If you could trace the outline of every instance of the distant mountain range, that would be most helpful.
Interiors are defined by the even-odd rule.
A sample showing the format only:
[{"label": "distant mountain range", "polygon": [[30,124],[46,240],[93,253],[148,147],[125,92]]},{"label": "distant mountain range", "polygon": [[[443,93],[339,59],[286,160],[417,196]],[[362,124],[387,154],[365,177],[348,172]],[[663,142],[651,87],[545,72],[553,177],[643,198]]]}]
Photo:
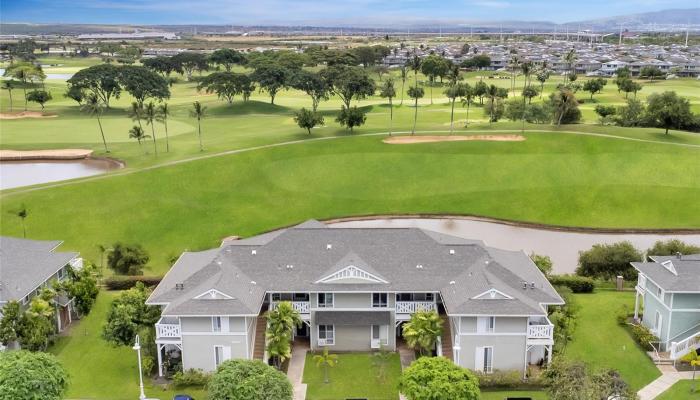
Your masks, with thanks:
[{"label": "distant mountain range", "polygon": [[370,22],[365,25],[339,26],[243,26],[221,25],[115,25],[93,24],[47,24],[3,23],[0,27],[0,34],[9,35],[53,34],[64,35],[87,33],[112,32],[122,31],[126,33],[135,30],[162,30],[183,33],[206,32],[249,31],[327,33],[342,30],[347,33],[398,32],[475,33],[504,31],[505,32],[525,32],[536,31],[540,32],[589,30],[599,32],[615,32],[621,29],[632,31],[683,31],[688,29],[695,33],[700,32],[700,8],[672,9],[653,12],[616,16],[592,20],[576,21],[559,24],[546,21],[462,21],[458,20],[442,21],[425,21],[408,23],[404,25],[374,25]]}]

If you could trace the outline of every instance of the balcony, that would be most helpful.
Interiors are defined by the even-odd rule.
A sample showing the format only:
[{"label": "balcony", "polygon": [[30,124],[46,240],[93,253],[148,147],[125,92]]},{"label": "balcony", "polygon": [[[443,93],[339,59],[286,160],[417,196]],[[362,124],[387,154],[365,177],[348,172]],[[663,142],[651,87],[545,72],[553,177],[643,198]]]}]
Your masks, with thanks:
[{"label": "balcony", "polygon": [[528,343],[535,344],[553,344],[553,337],[554,325],[545,317],[537,319],[530,319],[528,323],[527,338]]},{"label": "balcony", "polygon": [[167,342],[180,341],[181,335],[181,327],[177,318],[162,317],[155,325],[156,331],[156,335],[157,341]]},{"label": "balcony", "polygon": [[400,319],[400,315],[401,313],[403,318],[408,318],[412,314],[419,311],[437,311],[437,304],[433,301],[397,301],[395,304],[395,312],[397,316],[397,319]]},{"label": "balcony", "polygon": [[[305,314],[309,314],[310,312],[310,302],[306,301],[291,301],[290,303],[292,304],[292,308],[298,312],[303,315]],[[280,302],[276,301],[270,304],[270,310],[273,310],[277,307]]]}]

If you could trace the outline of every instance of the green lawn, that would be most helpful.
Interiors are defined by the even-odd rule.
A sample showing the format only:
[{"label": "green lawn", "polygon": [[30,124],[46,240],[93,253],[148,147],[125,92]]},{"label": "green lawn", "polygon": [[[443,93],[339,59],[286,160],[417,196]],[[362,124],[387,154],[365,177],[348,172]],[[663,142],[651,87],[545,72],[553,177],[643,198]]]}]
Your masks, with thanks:
[{"label": "green lawn", "polygon": [[482,391],[480,399],[483,400],[504,400],[510,397],[529,397],[533,400],[548,400],[547,394],[543,391]]},{"label": "green lawn", "polygon": [[627,383],[637,391],[661,375],[659,371],[642,349],[636,344],[626,330],[617,324],[615,317],[615,313],[622,303],[634,306],[634,292],[599,291],[594,294],[587,294],[573,295],[581,307],[576,329],[572,342],[566,347],[565,354],[570,359],[583,361],[595,368],[612,368],[618,370]]},{"label": "green lawn", "polygon": [[[95,399],[130,400],[138,398],[138,370],[136,352],[129,347],[115,347],[108,344],[100,337],[102,326],[106,320],[106,315],[110,303],[117,293],[104,291],[99,294],[96,304],[90,314],[82,320],[71,325],[70,336],[61,337],[55,345],[50,348],[50,352],[56,355],[70,373],[70,383],[66,399]],[[196,390],[165,390],[161,387],[150,384],[150,379],[145,379],[147,397],[169,400],[177,393],[189,393],[199,400],[204,400],[204,393]]]},{"label": "green lawn", "polygon": [[696,381],[696,391],[691,393],[692,380],[684,380],[676,383],[669,389],[656,398],[656,400],[700,400],[700,382]]},{"label": "green lawn", "polygon": [[377,375],[379,370],[372,363],[372,355],[367,353],[349,354],[338,354],[338,364],[334,367],[329,369],[329,384],[324,383],[323,370],[315,365],[311,352],[306,357],[303,379],[303,383],[308,384],[306,400],[339,400],[349,398],[366,398],[370,400],[394,400],[398,398],[398,381],[401,371],[400,361],[398,353],[392,354],[384,382],[380,381]]}]

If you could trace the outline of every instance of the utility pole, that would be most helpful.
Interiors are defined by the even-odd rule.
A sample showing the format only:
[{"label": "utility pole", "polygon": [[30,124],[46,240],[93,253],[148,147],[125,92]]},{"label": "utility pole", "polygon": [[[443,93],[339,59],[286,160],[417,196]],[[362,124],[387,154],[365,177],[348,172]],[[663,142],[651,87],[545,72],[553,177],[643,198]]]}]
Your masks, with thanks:
[{"label": "utility pole", "polygon": [[622,44],[622,26],[620,26],[619,35],[619,44],[617,45],[621,46]]}]

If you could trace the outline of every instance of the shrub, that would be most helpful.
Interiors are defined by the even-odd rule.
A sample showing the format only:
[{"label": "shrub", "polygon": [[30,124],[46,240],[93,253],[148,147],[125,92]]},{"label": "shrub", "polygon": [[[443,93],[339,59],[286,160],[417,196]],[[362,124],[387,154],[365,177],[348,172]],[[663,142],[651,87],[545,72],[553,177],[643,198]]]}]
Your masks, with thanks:
[{"label": "shrub", "polygon": [[0,352],[0,399],[25,399],[58,400],[62,399],[68,385],[68,378],[67,373],[56,357],[50,354],[41,352],[33,353],[25,350]]},{"label": "shrub", "polygon": [[[514,389],[523,387],[525,383],[523,381],[521,371],[515,370],[509,370],[505,371],[499,370],[494,370],[491,374],[477,373],[480,388]],[[534,384],[534,382],[528,382],[528,385]]]},{"label": "shrub", "polygon": [[292,400],[293,392],[291,383],[283,373],[270,366],[258,360],[243,360],[236,359],[223,362],[212,376],[208,384],[209,400]]},{"label": "shrub", "polygon": [[616,320],[618,324],[623,326],[626,325],[629,318],[632,314],[630,306],[626,304],[622,304],[618,309],[616,313]]},{"label": "shrub", "polygon": [[205,387],[211,378],[211,374],[206,373],[200,369],[188,369],[188,370],[176,372],[173,377],[173,383],[176,388],[193,387]]},{"label": "shrub", "polygon": [[612,279],[619,275],[623,276],[625,280],[637,280],[637,271],[631,266],[631,262],[635,261],[639,261],[643,258],[641,254],[629,241],[624,241],[612,244],[597,244],[587,251],[583,251],[579,253],[579,266],[576,270],[577,275],[603,279]]},{"label": "shrub", "polygon": [[664,256],[675,255],[678,253],[684,254],[683,255],[700,253],[700,247],[675,239],[671,239],[667,241],[657,241],[651,248],[647,250],[647,254],[655,256]]},{"label": "shrub", "polygon": [[655,342],[659,340],[649,329],[644,326],[640,324],[635,324],[631,326],[631,333],[634,340],[643,348],[647,350],[653,350],[650,343]]},{"label": "shrub", "polygon": [[399,383],[400,390],[409,400],[477,400],[480,396],[479,381],[476,375],[469,370],[456,365],[444,357],[421,357],[403,371]]},{"label": "shrub", "polygon": [[141,275],[143,267],[147,264],[150,259],[150,257],[140,244],[124,244],[120,242],[116,242],[113,246],[107,257],[107,265],[116,272],[122,274],[137,275]]},{"label": "shrub", "polygon": [[143,283],[147,287],[157,286],[163,278],[159,276],[110,276],[104,280],[105,287],[109,290],[127,290],[132,288],[139,282]]},{"label": "shrub", "polygon": [[573,275],[554,275],[548,277],[551,284],[555,286],[564,286],[570,289],[574,293],[592,293],[595,288],[595,281],[591,278]]}]

